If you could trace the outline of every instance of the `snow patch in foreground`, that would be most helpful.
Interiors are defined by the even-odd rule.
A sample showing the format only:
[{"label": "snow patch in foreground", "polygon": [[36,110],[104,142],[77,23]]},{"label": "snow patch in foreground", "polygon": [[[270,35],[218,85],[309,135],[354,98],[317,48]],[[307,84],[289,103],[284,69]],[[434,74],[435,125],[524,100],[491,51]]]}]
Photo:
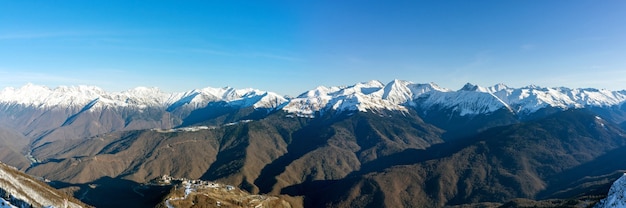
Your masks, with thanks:
[{"label": "snow patch in foreground", "polygon": [[594,206],[594,208],[626,208],[626,173],[624,173],[624,175],[614,182],[609,191],[607,198],[604,199]]},{"label": "snow patch in foreground", "polygon": [[7,201],[2,198],[0,198],[0,208],[17,208],[17,207],[11,204],[9,204],[11,203]]}]

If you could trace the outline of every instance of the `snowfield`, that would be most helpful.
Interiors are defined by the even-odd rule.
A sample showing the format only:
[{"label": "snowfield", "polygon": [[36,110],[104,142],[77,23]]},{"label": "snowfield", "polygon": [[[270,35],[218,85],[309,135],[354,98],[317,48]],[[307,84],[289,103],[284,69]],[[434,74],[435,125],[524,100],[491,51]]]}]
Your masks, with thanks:
[{"label": "snowfield", "polygon": [[607,198],[606,198],[602,200],[593,207],[596,208],[626,208],[626,172],[624,175],[614,182],[609,191]]}]

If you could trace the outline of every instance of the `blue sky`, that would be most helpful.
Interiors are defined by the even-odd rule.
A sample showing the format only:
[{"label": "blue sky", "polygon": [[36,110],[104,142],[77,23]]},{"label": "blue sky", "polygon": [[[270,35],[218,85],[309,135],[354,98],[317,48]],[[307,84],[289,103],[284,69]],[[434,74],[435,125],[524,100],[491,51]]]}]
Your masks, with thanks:
[{"label": "blue sky", "polygon": [[96,85],[110,91],[119,91],[139,86],[155,86],[171,93],[205,87],[256,88],[293,96],[320,85],[330,86],[347,85],[370,80],[379,80],[385,83],[395,79],[407,80],[418,83],[434,82],[444,87],[457,89],[468,82],[485,86],[502,83],[515,87],[527,85],[606,88],[614,90],[626,88],[626,1],[537,0],[503,1],[434,1],[429,0],[401,1],[307,1],[64,1],[7,1],[0,1],[0,87],[18,87],[28,82],[53,87],[60,85]]}]

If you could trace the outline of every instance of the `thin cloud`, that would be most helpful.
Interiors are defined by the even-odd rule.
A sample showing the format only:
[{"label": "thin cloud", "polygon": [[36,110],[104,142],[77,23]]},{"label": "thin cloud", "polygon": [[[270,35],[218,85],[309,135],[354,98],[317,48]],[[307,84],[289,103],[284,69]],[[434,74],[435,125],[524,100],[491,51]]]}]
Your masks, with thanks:
[{"label": "thin cloud", "polygon": [[575,42],[593,42],[600,41],[608,39],[607,38],[603,36],[592,36],[588,37],[585,37],[579,38],[572,40]]},{"label": "thin cloud", "polygon": [[626,83],[626,70],[590,70],[586,72],[572,73],[557,75],[553,75],[546,78],[536,80],[537,84],[550,87],[555,86],[564,86],[574,88],[597,88],[613,90],[622,90],[626,89],[626,85],[623,84]]},{"label": "thin cloud", "polygon": [[48,85],[52,86],[67,85],[100,85],[115,84],[108,82],[104,82],[100,80],[96,80],[76,77],[72,76],[66,76],[53,74],[49,73],[35,72],[26,72],[22,70],[16,70],[0,69],[0,83],[2,83],[3,87],[7,87],[11,86],[15,87],[20,86],[27,83],[31,83]]},{"label": "thin cloud", "polygon": [[53,75],[52,74],[33,72],[16,72],[0,71],[0,82],[36,82],[40,81],[49,82],[70,82],[79,81],[78,79],[74,79],[66,77]]},{"label": "thin cloud", "polygon": [[27,39],[34,39],[47,38],[58,37],[67,36],[67,34],[57,33],[34,33],[30,34],[26,33],[27,34],[1,34],[0,36],[0,40],[8,40]]},{"label": "thin cloud", "polygon": [[270,53],[262,51],[242,52],[235,52],[205,48],[179,48],[141,47],[128,46],[135,41],[132,39],[120,38],[122,35],[135,34],[151,33],[151,31],[125,31],[122,33],[116,32],[78,31],[65,31],[43,32],[33,32],[11,33],[0,34],[0,40],[22,40],[35,39],[58,38],[89,38],[88,40],[96,41],[102,43],[99,47],[110,48],[120,50],[149,52],[166,53],[197,53],[222,56],[227,56],[247,58],[262,58],[296,62],[304,61],[304,59],[297,57],[282,54]]},{"label": "thin cloud", "polygon": [[524,51],[530,51],[535,49],[536,47],[536,45],[532,44],[524,44],[520,46],[520,49]]},{"label": "thin cloud", "polygon": [[471,61],[462,66],[458,68],[458,71],[462,71],[474,69],[482,67],[487,64],[490,63],[493,58],[489,51],[481,51],[483,52],[476,53]]},{"label": "thin cloud", "polygon": [[44,31],[30,31],[8,32],[0,32],[0,40],[9,40],[32,39],[61,38],[68,38],[85,37],[92,38],[97,37],[98,40],[114,42],[120,42],[126,39],[118,39],[117,37],[132,35],[147,35],[157,33],[157,31],[143,30],[83,30],[79,29],[73,30],[68,30]]},{"label": "thin cloud", "polygon": [[30,32],[16,33],[0,34],[0,40],[8,40],[31,39],[39,39],[49,38],[72,37],[86,36],[103,35],[110,35],[110,33],[105,33],[89,31],[59,31],[55,32]]},{"label": "thin cloud", "polygon": [[184,51],[214,55],[225,56],[239,57],[248,58],[263,58],[281,60],[293,62],[297,62],[304,61],[304,59],[296,57],[278,54],[259,52],[252,52],[250,53],[246,52],[240,53],[224,51],[220,50],[208,49],[185,49],[187,50],[182,50]]},{"label": "thin cloud", "polygon": [[129,51],[144,52],[148,52],[167,53],[182,53],[185,52],[181,50],[169,49],[152,47],[139,47],[125,46],[111,45],[107,45],[106,47],[117,50]]},{"label": "thin cloud", "polygon": [[284,60],[288,61],[295,62],[303,61],[303,59],[295,57],[281,55],[264,53],[254,53],[250,55],[253,57],[259,57],[273,59]]},{"label": "thin cloud", "polygon": [[367,61],[357,56],[348,56],[346,59],[346,60],[348,63],[357,64],[366,64],[367,62]]},{"label": "thin cloud", "polygon": [[188,51],[196,53],[200,53],[213,55],[228,56],[237,56],[236,54],[224,51],[208,49],[188,49]]}]

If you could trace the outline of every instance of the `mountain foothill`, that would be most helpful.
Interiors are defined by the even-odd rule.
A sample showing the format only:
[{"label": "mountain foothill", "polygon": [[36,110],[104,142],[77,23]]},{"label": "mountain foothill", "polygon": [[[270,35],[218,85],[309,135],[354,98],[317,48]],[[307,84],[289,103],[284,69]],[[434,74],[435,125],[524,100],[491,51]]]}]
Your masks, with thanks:
[{"label": "mountain foothill", "polygon": [[229,184],[251,194],[279,197],[293,207],[538,207],[591,206],[607,194],[611,185],[626,169],[626,91],[611,91],[602,89],[528,86],[514,89],[503,84],[486,87],[469,84],[458,90],[450,90],[433,83],[418,84],[395,79],[386,85],[376,80],[347,86],[330,87],[320,86],[293,98],[255,89],[207,88],[178,93],[165,93],[156,88],[141,87],[121,92],[107,92],[97,87],[81,86],[51,88],[29,84],[20,88],[6,88],[0,92],[0,161],[33,176],[46,179],[50,185],[95,207],[153,207],[162,204],[171,187],[151,185],[156,178],[168,176]]}]

